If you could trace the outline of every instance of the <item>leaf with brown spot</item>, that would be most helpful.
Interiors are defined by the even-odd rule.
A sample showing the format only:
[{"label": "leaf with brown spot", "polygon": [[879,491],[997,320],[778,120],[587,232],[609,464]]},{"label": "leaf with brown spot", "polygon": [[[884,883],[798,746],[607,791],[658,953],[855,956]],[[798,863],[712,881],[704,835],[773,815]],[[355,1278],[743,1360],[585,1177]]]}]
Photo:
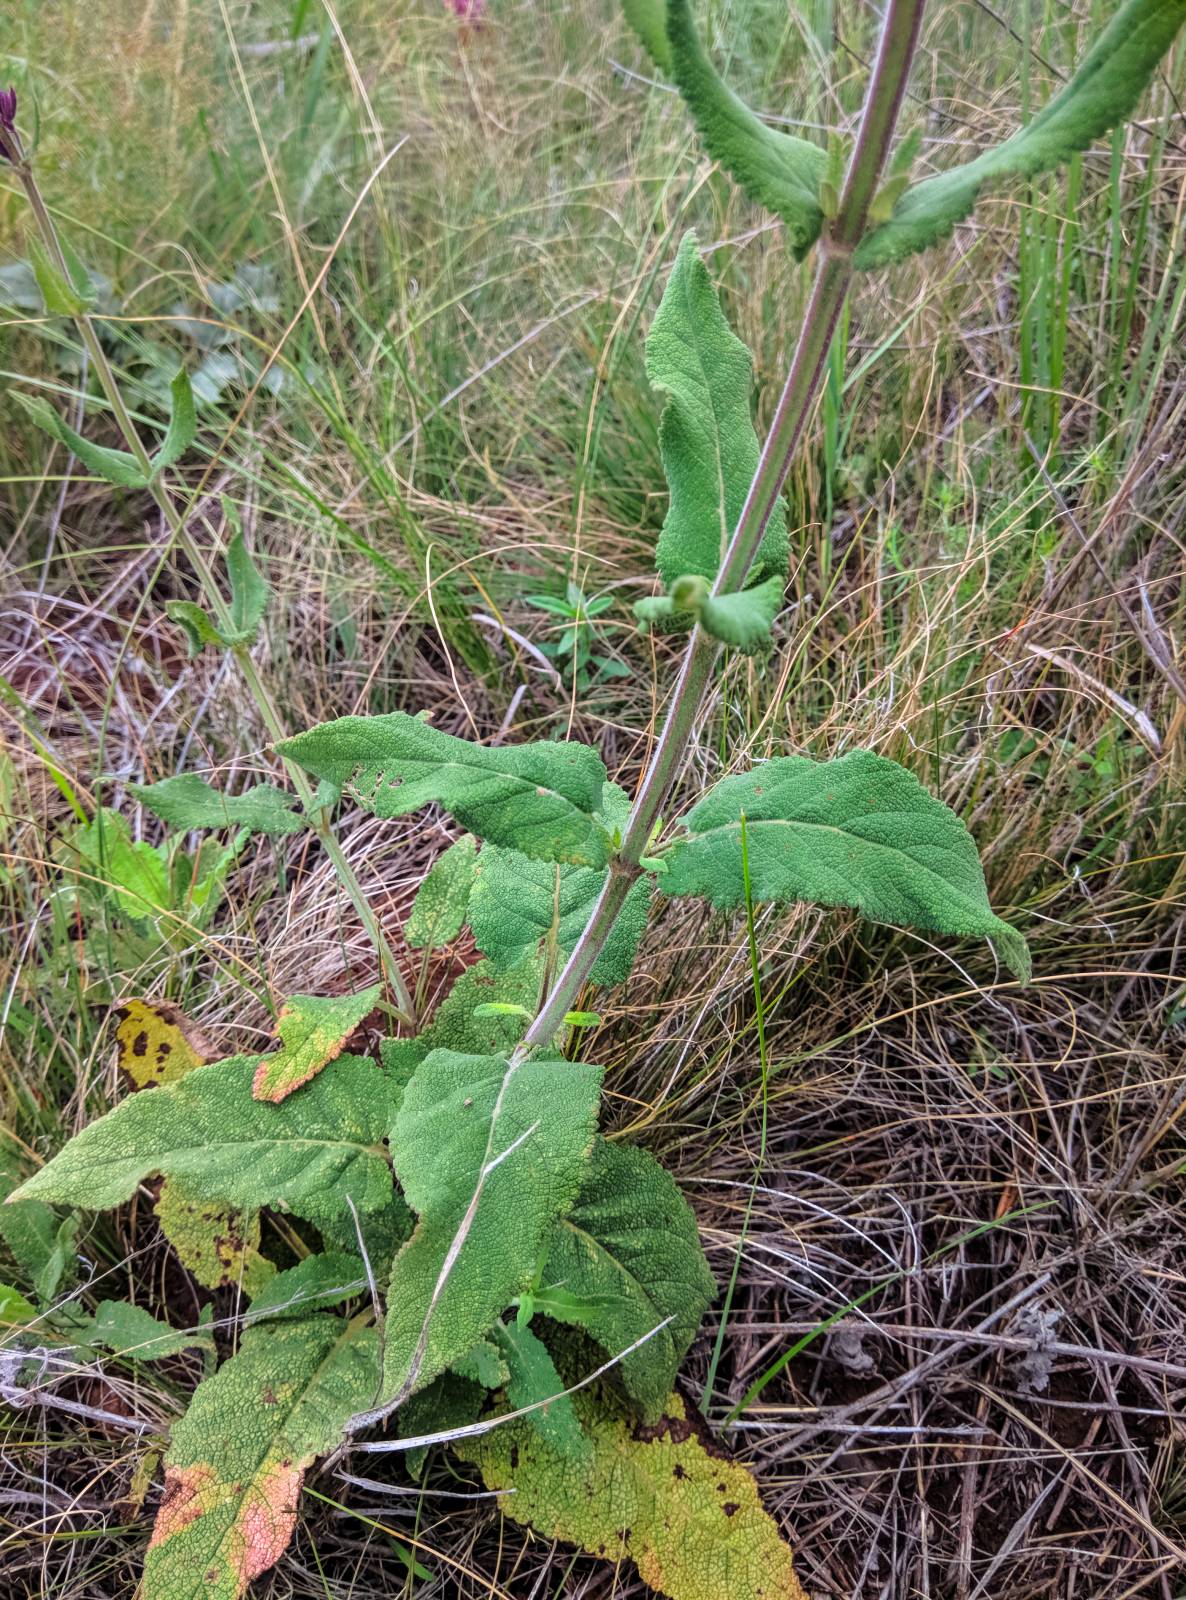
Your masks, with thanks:
[{"label": "leaf with brown spot", "polygon": [[658,1424],[641,1429],[607,1396],[585,1388],[569,1398],[592,1449],[586,1462],[554,1448],[526,1418],[517,1418],[452,1447],[465,1460],[477,1463],[487,1488],[504,1493],[503,1513],[551,1538],[567,1541],[610,1561],[633,1560],[646,1584],[671,1600],[808,1600],[793,1571],[791,1551],[761,1504],[755,1482],[748,1471],[704,1437],[677,1394],[669,1395],[664,1416]]},{"label": "leaf with brown spot", "polygon": [[295,1529],[299,1494],[307,1466],[338,1443],[349,1418],[372,1402],[379,1378],[378,1335],[365,1316],[351,1321],[324,1315],[246,1329],[238,1352],[196,1390],[186,1415],[174,1426],[166,1463],[165,1489],[146,1558],[142,1600],[240,1600],[251,1580],[270,1569],[284,1552]]},{"label": "leaf with brown spot", "polygon": [[119,1021],[116,1031],[118,1046],[117,1064],[137,1089],[175,1082],[192,1070],[214,1059],[214,1052],[200,1031],[174,1003],[162,1000],[130,999],[116,1008]]},{"label": "leaf with brown spot", "polygon": [[163,1232],[183,1264],[202,1285],[211,1288],[238,1286],[249,1296],[255,1296],[275,1273],[274,1265],[259,1253],[260,1223],[258,1210],[245,1210],[202,1195],[176,1179],[165,1180],[154,1210]]},{"label": "leaf with brown spot", "polygon": [[314,1076],[341,1053],[349,1037],[380,1001],[381,985],[377,984],[354,994],[328,998],[293,996],[287,1001],[278,1018],[277,1032],[282,1048],[260,1059],[254,1076],[252,1093],[255,1099],[278,1103]]}]

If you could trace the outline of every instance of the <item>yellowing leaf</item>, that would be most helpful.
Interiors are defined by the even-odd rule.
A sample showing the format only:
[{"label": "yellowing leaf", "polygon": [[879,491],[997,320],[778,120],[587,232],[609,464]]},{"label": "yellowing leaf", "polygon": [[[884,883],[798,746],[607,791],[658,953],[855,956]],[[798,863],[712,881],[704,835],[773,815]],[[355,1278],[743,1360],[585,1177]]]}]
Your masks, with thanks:
[{"label": "yellowing leaf", "polygon": [[163,1184],[154,1210],[162,1230],[183,1264],[201,1285],[211,1288],[237,1286],[250,1296],[256,1295],[275,1273],[274,1265],[259,1253],[260,1223],[258,1211],[238,1208],[216,1199],[205,1197],[184,1183],[171,1178]]},{"label": "yellowing leaf", "polygon": [[282,1043],[279,1051],[260,1059],[254,1078],[252,1091],[255,1099],[278,1103],[311,1078],[340,1054],[348,1038],[379,1001],[382,987],[377,984],[355,994],[329,998],[292,996],[278,1017],[277,1033]]},{"label": "yellowing leaf", "polygon": [[374,1328],[326,1315],[299,1321],[261,1325],[245,1331],[238,1353],[197,1388],[187,1414],[175,1425],[166,1462],[165,1492],[157,1516],[145,1564],[143,1600],[239,1600],[250,1581],[269,1569],[289,1545],[296,1524],[297,1502],[305,1471],[316,1456],[336,1446],[350,1416],[369,1404],[378,1382],[378,1339]]},{"label": "yellowing leaf", "polygon": [[640,1427],[620,1412],[606,1411],[604,1397],[583,1389],[570,1397],[591,1449],[585,1462],[551,1446],[526,1417],[508,1421],[482,1435],[455,1443],[456,1454],[477,1464],[488,1489],[508,1492],[501,1504],[505,1514],[551,1538],[567,1541],[610,1561],[633,1560],[646,1584],[671,1600],[808,1600],[793,1571],[791,1551],[761,1504],[753,1477],[704,1436],[677,1394],[670,1395],[664,1414],[654,1426]]},{"label": "yellowing leaf", "polygon": [[116,1030],[118,1045],[118,1064],[137,1088],[175,1082],[193,1069],[209,1062],[214,1053],[201,1033],[176,1005],[170,1002],[132,999],[116,1008],[120,1021]]}]

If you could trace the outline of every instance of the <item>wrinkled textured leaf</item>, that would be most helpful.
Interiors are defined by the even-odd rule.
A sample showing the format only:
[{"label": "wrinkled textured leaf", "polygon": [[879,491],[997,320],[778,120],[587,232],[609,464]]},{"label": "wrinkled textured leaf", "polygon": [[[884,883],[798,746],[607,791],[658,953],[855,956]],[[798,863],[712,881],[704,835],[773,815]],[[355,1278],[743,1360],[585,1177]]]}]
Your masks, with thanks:
[{"label": "wrinkled textured leaf", "polygon": [[370,718],[347,717],[323,724],[277,746],[281,754],[342,789],[349,784],[354,798],[379,817],[400,817],[434,801],[480,837],[539,859],[568,861],[578,865],[604,866],[608,840],[595,815],[607,773],[595,751],[581,744],[544,741],[516,747],[487,748],[446,734],[403,712]]},{"label": "wrinkled textured leaf", "polygon": [[257,1294],[275,1273],[274,1265],[260,1254],[260,1220],[258,1210],[245,1209],[208,1196],[200,1175],[185,1181],[170,1178],[163,1183],[154,1210],[161,1229],[183,1264],[201,1285],[212,1288],[236,1286],[249,1296]]},{"label": "wrinkled textured leaf", "polygon": [[153,1317],[148,1311],[124,1301],[107,1300],[100,1303],[89,1323],[80,1325],[79,1333],[87,1342],[103,1346],[118,1356],[137,1361],[155,1361],[195,1348],[214,1351],[213,1335],[205,1330],[177,1330]]},{"label": "wrinkled textured leaf", "polygon": [[[531,860],[517,852],[486,845],[478,860],[467,916],[478,948],[501,968],[516,965],[550,936],[556,916],[557,950],[565,959],[586,927],[607,875],[607,869],[578,868]],[[600,984],[616,984],[628,977],[648,917],[652,887],[649,877],[640,877],[631,889],[592,970],[591,981]]]},{"label": "wrinkled textured leaf", "polygon": [[[753,373],[749,352],[730,329],[692,234],[684,238],[646,342],[646,370],[652,386],[666,397],[659,433],[661,455],[670,491],[670,504],[657,545],[657,567],[667,587],[691,573],[712,582],[737,522],[758,461],[759,445],[750,410]],[[755,565],[755,576],[762,578],[786,572],[788,561],[785,504],[780,499],[769,522]]]},{"label": "wrinkled textured leaf", "polygon": [[696,1221],[673,1178],[643,1149],[597,1139],[577,1203],[557,1226],[536,1300],[537,1309],[554,1320],[583,1327],[611,1357],[648,1335],[654,1335],[616,1365],[616,1377],[648,1418],[660,1413],[681,1362],[717,1289],[701,1248]]},{"label": "wrinkled textured leaf", "polygon": [[388,1401],[425,1385],[469,1351],[531,1280],[545,1239],[576,1198],[595,1129],[601,1071],[585,1064],[531,1058],[512,1068],[505,1059],[436,1050],[420,1065],[407,1088],[391,1134],[392,1157],[407,1200],[420,1217],[415,1232],[393,1261],[386,1322],[384,1394]]},{"label": "wrinkled textured leaf", "polygon": [[667,0],[666,29],[670,70],[710,156],[721,164],[755,202],[776,214],[785,225],[794,254],[801,258],[817,239],[823,222],[819,193],[828,160],[820,147],[764,124],[722,80],[702,46],[688,0]]},{"label": "wrinkled textured leaf", "polygon": [[369,1286],[364,1264],[360,1257],[341,1251],[332,1251],[309,1256],[292,1268],[276,1273],[256,1296],[244,1319],[247,1324],[269,1318],[287,1318],[329,1308],[368,1291]]},{"label": "wrinkled textured leaf", "polygon": [[11,394],[35,425],[67,447],[86,468],[105,481],[117,487],[140,489],[146,487],[148,479],[134,457],[126,451],[95,445],[67,425],[45,400],[12,389]]},{"label": "wrinkled textured leaf", "polygon": [[747,590],[705,598],[699,614],[699,621],[705,631],[723,643],[750,654],[770,647],[772,626],[782,606],[786,580],[782,573],[776,573],[763,582]]},{"label": "wrinkled textured leaf", "polygon": [[624,14],[653,61],[662,70],[668,70],[670,65],[670,52],[666,32],[666,11],[665,0],[621,0]]},{"label": "wrinkled textured leaf", "polygon": [[137,1088],[174,1083],[198,1067],[208,1063],[215,1053],[200,1031],[173,1002],[162,1000],[129,999],[115,1008],[119,1021],[116,1030],[118,1065]]},{"label": "wrinkled textured leaf", "polygon": [[376,984],[354,994],[325,998],[298,995],[290,998],[280,1012],[277,1022],[277,1034],[281,1042],[280,1050],[258,1059],[252,1090],[255,1099],[278,1103],[311,1079],[340,1054],[346,1042],[362,1021],[379,1003],[383,985]]},{"label": "wrinkled textured leaf", "polygon": [[512,1050],[523,1034],[522,1015],[480,1012],[482,1007],[493,1000],[522,1006],[530,1012],[538,1005],[543,964],[540,958],[532,955],[514,968],[501,973],[490,960],[477,961],[455,981],[448,995],[438,1008],[431,1023],[416,1038],[383,1041],[380,1054],[386,1068],[404,1083],[432,1050],[440,1048],[476,1055],[491,1055]]},{"label": "wrinkled textured leaf", "polygon": [[673,845],[661,886],[668,895],[702,895],[720,908],[744,903],[740,817],[745,814],[752,893],[755,902],[804,902],[854,908],[876,922],[916,926],[939,932],[996,939],[1006,963],[1025,980],[1030,972],[1024,939],[992,912],[976,847],[962,820],[936,799],[904,767],[867,751],[854,751],[836,761],[820,762],[797,756],[779,758],[719,783],[684,819],[690,837]]},{"label": "wrinkled textured leaf", "polygon": [[371,1402],[378,1382],[378,1337],[375,1329],[326,1315],[267,1325],[246,1329],[238,1352],[196,1390],[186,1415],[175,1425],[166,1459],[165,1492],[156,1519],[145,1564],[143,1600],[240,1600],[250,1581],[269,1569],[287,1548],[295,1528],[299,1493],[307,1466],[339,1442],[348,1418]]},{"label": "wrinkled textured leaf", "polygon": [[533,1407],[524,1420],[556,1451],[567,1456],[574,1463],[587,1459],[591,1453],[572,1404],[547,1348],[530,1328],[512,1323],[495,1325],[494,1336],[504,1356],[508,1372],[506,1389],[507,1401],[512,1409]]},{"label": "wrinkled textured leaf", "polygon": [[168,618],[178,624],[186,634],[188,650],[191,657],[197,657],[205,646],[223,647],[226,641],[206,611],[195,603],[182,600],[169,600],[164,607]]},{"label": "wrinkled textured leaf", "polygon": [[[399,1410],[395,1424],[399,1437],[406,1440],[440,1433],[468,1426],[478,1420],[486,1398],[483,1387],[476,1381],[452,1371],[443,1374],[425,1388],[412,1395]],[[402,1457],[412,1478],[419,1478],[431,1446],[420,1445],[408,1449]],[[507,1376],[504,1369],[501,1381],[505,1382]]]},{"label": "wrinkled textured leaf", "polygon": [[390,1175],[382,1148],[390,1108],[383,1076],[371,1062],[343,1055],[316,1078],[296,1101],[275,1106],[250,1098],[251,1058],[233,1058],[194,1070],[178,1082],[130,1097],[70,1140],[58,1154],[16,1192],[18,1197],[79,1204],[93,1210],[114,1206],[131,1197],[140,1181],[157,1173],[194,1181],[236,1207],[289,1206],[297,1211],[306,1199],[347,1212],[350,1198],[360,1210],[378,1209],[391,1195]]},{"label": "wrinkled textured leaf", "polygon": [[243,827],[254,833],[277,835],[301,832],[307,825],[306,819],[292,811],[298,805],[298,797],[267,783],[253,785],[237,795],[228,795],[216,789],[197,774],[183,774],[148,785],[128,784],[128,790],[133,797],[171,827],[184,831]]},{"label": "wrinkled textured leaf", "polygon": [[1032,120],[1002,143],[971,161],[907,188],[888,221],[868,234],[858,246],[854,262],[859,269],[878,268],[921,250],[946,237],[971,212],[983,187],[1008,177],[1030,177],[1054,169],[1124,120],[1130,113],[1186,17],[1186,0],[1128,0],[1105,27],[1069,82]]},{"label": "wrinkled textured leaf", "polygon": [[404,930],[406,941],[411,948],[439,949],[456,937],[464,923],[477,859],[476,839],[467,833],[447,848],[435,861],[420,886]]},{"label": "wrinkled textured leaf", "polygon": [[585,1389],[570,1398],[592,1449],[585,1463],[548,1444],[524,1417],[506,1422],[484,1434],[458,1441],[452,1447],[462,1459],[476,1463],[489,1490],[508,1491],[500,1503],[505,1514],[549,1537],[573,1543],[612,1562],[632,1559],[646,1584],[671,1600],[808,1600],[794,1574],[790,1550],[761,1504],[753,1477],[706,1437],[702,1438],[678,1394],[669,1396],[663,1417],[652,1427],[638,1427],[606,1407],[604,1397]]},{"label": "wrinkled textured leaf", "polygon": [[188,450],[196,435],[197,428],[192,387],[187,371],[181,367],[172,381],[170,391],[170,414],[166,433],[152,461],[153,474],[157,474],[171,466]]}]

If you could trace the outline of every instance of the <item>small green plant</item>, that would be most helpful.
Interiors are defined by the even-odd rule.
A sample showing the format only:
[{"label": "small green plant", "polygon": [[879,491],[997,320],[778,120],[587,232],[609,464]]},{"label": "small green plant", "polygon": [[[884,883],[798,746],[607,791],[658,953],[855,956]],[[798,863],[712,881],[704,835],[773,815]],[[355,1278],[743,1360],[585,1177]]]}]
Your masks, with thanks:
[{"label": "small green plant", "polygon": [[615,656],[600,653],[607,647],[593,623],[614,604],[611,596],[603,595],[587,598],[579,585],[569,582],[564,599],[542,593],[526,596],[526,604],[559,620],[540,646],[541,651],[556,664],[563,680],[583,693],[598,682],[628,675],[629,667]]},{"label": "small green plant", "polygon": [[[851,155],[769,129],[722,83],[698,36],[687,0],[628,0],[626,10],[657,65],[680,89],[710,154],[782,222],[798,255],[819,247],[815,283],[766,444],[753,429],[751,357],[732,331],[694,239],[683,240],[647,340],[647,372],[663,404],[659,439],[670,499],[655,555],[660,591],[638,606],[643,625],[688,633],[687,651],[650,764],[633,798],[613,784],[596,750],[572,741],[489,747],[454,737],[409,714],[341,718],[276,743],[305,815],[273,788],[228,798],[192,775],[145,787],[137,796],[174,827],[299,829],[341,799],[389,819],[435,804],[464,830],[425,877],[407,927],[408,945],[431,954],[468,927],[481,956],[417,1031],[414,1000],[379,958],[404,1031],[382,1043],[379,1063],[344,1048],[382,998],[381,986],[329,1000],[295,996],[280,1018],[276,1051],[207,1062],[181,1019],[140,1003],[120,1024],[123,1056],[174,1066],[74,1138],[11,1197],[49,1246],[58,1206],[117,1207],[149,1176],[166,1180],[156,1211],[169,1238],[202,1281],[238,1281],[253,1299],[236,1352],[201,1383],[173,1433],[144,1577],[147,1600],[240,1595],[288,1546],[304,1473],[339,1447],[406,1450],[415,1462],[437,1441],[475,1465],[511,1517],[615,1561],[629,1557],[649,1585],[677,1600],[801,1595],[787,1552],[742,1468],[716,1460],[673,1383],[716,1290],[688,1203],[652,1156],[599,1132],[600,1066],[575,1056],[585,986],[626,982],[653,903],[664,896],[745,911],[756,971],[753,906],[806,901],[952,937],[988,938],[1021,982],[1030,972],[1025,939],[993,911],[969,830],[901,765],[863,749],[829,762],[785,755],[728,775],[688,806],[666,811],[720,650],[769,651],[790,557],[782,487],[819,386],[854,273],[891,264],[946,237],[989,184],[1054,168],[1127,116],[1186,15],[1186,0],[1126,0],[1059,96],[1006,143],[940,175],[913,182],[914,140],[889,153],[921,24],[924,0],[890,0]],[[167,467],[192,436],[181,380],[161,451],[99,454],[37,406],[33,418],[101,477],[169,499]],[[173,611],[195,646],[232,650],[244,667],[267,600],[231,544],[232,604]],[[41,274],[47,310],[87,321],[84,292],[44,213],[6,108],[4,139],[48,238]],[[573,643],[554,646],[579,684],[595,675],[594,602],[575,591],[548,605]],[[260,1254],[259,1216],[264,1207],[308,1226],[305,1258],[280,1272]],[[9,1319],[27,1321],[33,1303],[9,1290]],[[384,1422],[388,1439],[361,1437]]]}]

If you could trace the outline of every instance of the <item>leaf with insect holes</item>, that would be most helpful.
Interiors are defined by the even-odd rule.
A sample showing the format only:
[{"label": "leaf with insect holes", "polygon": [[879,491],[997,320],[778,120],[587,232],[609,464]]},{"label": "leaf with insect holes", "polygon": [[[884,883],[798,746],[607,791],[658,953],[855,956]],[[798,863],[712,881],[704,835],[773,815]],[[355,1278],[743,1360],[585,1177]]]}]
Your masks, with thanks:
[{"label": "leaf with insect holes", "polygon": [[213,1059],[215,1052],[203,1035],[176,1004],[163,1000],[128,999],[115,1008],[118,1024],[116,1030],[118,1066],[137,1088],[173,1083]]},{"label": "leaf with insect holes", "polygon": [[174,1425],[165,1464],[165,1487],[145,1561],[143,1600],[240,1600],[251,1581],[271,1568],[287,1548],[295,1530],[300,1489],[309,1465],[340,1442],[349,1418],[372,1402],[379,1376],[378,1335],[375,1328],[325,1315],[246,1328],[237,1353],[197,1387],[185,1416]]},{"label": "leaf with insect holes", "polygon": [[543,741],[521,746],[489,748],[446,734],[409,715],[399,712],[371,718],[345,717],[321,725],[276,746],[280,754],[342,790],[350,784],[352,797],[382,819],[403,816],[435,801],[476,835],[538,859],[567,861],[579,865],[604,866],[609,842],[596,816],[607,772],[597,753],[584,744]]},{"label": "leaf with insect holes", "polygon": [[763,1507],[753,1477],[708,1437],[677,1394],[670,1394],[658,1423],[640,1428],[631,1414],[614,1409],[605,1394],[581,1389],[570,1400],[588,1442],[588,1457],[583,1461],[549,1443],[526,1417],[507,1421],[480,1435],[456,1441],[452,1447],[458,1456],[477,1465],[487,1488],[499,1493],[503,1514],[549,1538],[572,1543],[611,1562],[634,1561],[645,1584],[671,1600],[808,1600],[794,1573],[791,1552]]},{"label": "leaf with insect holes", "polygon": [[279,1015],[276,1030],[282,1046],[277,1052],[258,1058],[252,1091],[255,1099],[278,1103],[311,1079],[340,1054],[345,1044],[364,1019],[379,1004],[383,986],[378,983],[354,994],[325,998],[300,995],[289,997]]},{"label": "leaf with insect holes", "polygon": [[[692,234],[685,235],[646,342],[646,367],[651,386],[665,397],[659,432],[661,456],[670,491],[670,504],[657,545],[657,567],[668,588],[687,574],[713,581],[742,509],[759,457],[759,445],[750,410],[753,372],[749,351],[730,329]],[[761,579],[786,572],[788,561],[785,502],[779,500],[772,514],[755,563],[754,576]]]},{"label": "leaf with insect holes", "polygon": [[717,1287],[701,1250],[696,1221],[672,1176],[642,1149],[597,1138],[576,1206],[557,1225],[535,1300],[536,1309],[553,1320],[585,1329],[610,1356],[617,1356],[641,1339],[647,1341],[620,1359],[613,1372],[648,1421],[658,1414]]},{"label": "leaf with insect holes", "polygon": [[689,835],[671,847],[661,889],[670,896],[701,895],[718,907],[739,906],[746,900],[740,824],[744,814],[753,901],[852,907],[875,922],[915,926],[947,934],[994,938],[1010,968],[1027,982],[1030,968],[1025,940],[991,911],[977,849],[962,820],[935,798],[904,767],[871,752],[857,750],[831,762],[796,756],[777,758],[749,772],[723,780],[683,818]]},{"label": "leaf with insect holes", "polygon": [[384,1077],[373,1062],[341,1055],[295,1099],[277,1106],[251,1098],[250,1087],[256,1059],[236,1057],[194,1070],[178,1082],[130,1097],[73,1137],[55,1157],[22,1185],[13,1198],[33,1198],[100,1209],[116,1206],[131,1197],[139,1183],[156,1173],[199,1184],[231,1205],[247,1209],[265,1205],[297,1209],[309,1202],[347,1213],[351,1199],[360,1211],[379,1209],[391,1195],[391,1179],[383,1149],[390,1104]]},{"label": "leaf with insect holes", "polygon": [[464,923],[477,860],[477,845],[474,836],[466,833],[448,847],[435,861],[420,886],[404,929],[405,940],[411,948],[435,950],[447,945],[456,937]]},{"label": "leaf with insect holes", "polygon": [[12,397],[35,425],[69,449],[89,471],[113,486],[141,490],[147,486],[148,479],[135,457],[128,452],[94,444],[66,424],[45,400],[12,390]]},{"label": "leaf with insect holes", "polygon": [[273,1264],[260,1254],[260,1219],[258,1209],[245,1209],[208,1196],[200,1176],[187,1180],[165,1179],[154,1209],[161,1230],[183,1265],[199,1283],[208,1288],[237,1287],[250,1297],[259,1293],[275,1272]]},{"label": "leaf with insect holes", "polygon": [[877,269],[924,249],[951,234],[956,225],[971,213],[983,188],[1009,177],[1031,177],[1056,168],[1122,122],[1133,109],[1186,18],[1186,0],[1129,0],[1114,15],[1067,84],[1038,114],[1009,138],[966,163],[910,186],[899,198],[888,221],[868,233],[856,249],[855,264],[858,269]]},{"label": "leaf with insect holes", "polygon": [[298,805],[298,797],[267,783],[252,785],[239,794],[231,796],[219,791],[197,774],[182,774],[148,785],[128,784],[130,795],[171,827],[183,831],[246,827],[252,834],[279,835],[304,831],[307,820],[292,811]]},{"label": "leaf with insect holes", "polygon": [[390,1135],[392,1158],[407,1201],[420,1216],[414,1233],[393,1261],[388,1293],[383,1394],[388,1403],[426,1385],[473,1347],[515,1297],[528,1287],[551,1229],[577,1197],[595,1127],[602,1070],[582,1063],[532,1058],[511,1065],[506,1058],[468,1055],[437,1049],[419,1066],[407,1087]]},{"label": "leaf with insect holes", "polygon": [[[795,257],[802,258],[818,237],[823,221],[819,192],[827,163],[825,152],[817,145],[767,126],[723,81],[703,48],[688,0],[667,0],[665,25],[668,59],[665,64],[679,89],[709,155],[726,169],[750,198],[782,219]],[[653,23],[646,33],[639,30],[645,44],[654,31]],[[653,17],[654,5],[647,7]]]},{"label": "leaf with insect holes", "polygon": [[553,1449],[565,1455],[575,1464],[585,1461],[591,1453],[572,1404],[547,1348],[532,1330],[513,1321],[508,1324],[496,1323],[493,1336],[503,1355],[508,1372],[506,1395],[511,1409],[530,1408],[525,1419]]},{"label": "leaf with insect holes", "polygon": [[166,433],[152,460],[152,468],[154,477],[176,463],[194,441],[197,429],[193,393],[188,373],[181,367],[172,380],[170,388],[170,414]]},{"label": "leaf with insect holes", "polygon": [[368,1293],[369,1285],[364,1263],[359,1256],[340,1251],[329,1251],[308,1256],[293,1267],[275,1274],[255,1297],[244,1317],[245,1325],[266,1319],[288,1318],[330,1308],[348,1299]]}]

